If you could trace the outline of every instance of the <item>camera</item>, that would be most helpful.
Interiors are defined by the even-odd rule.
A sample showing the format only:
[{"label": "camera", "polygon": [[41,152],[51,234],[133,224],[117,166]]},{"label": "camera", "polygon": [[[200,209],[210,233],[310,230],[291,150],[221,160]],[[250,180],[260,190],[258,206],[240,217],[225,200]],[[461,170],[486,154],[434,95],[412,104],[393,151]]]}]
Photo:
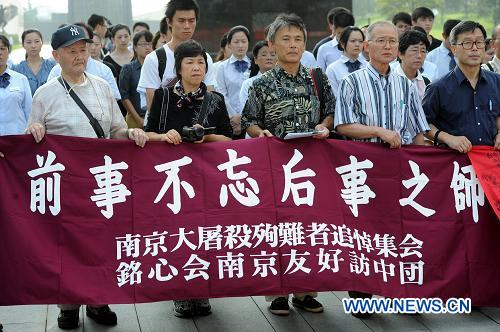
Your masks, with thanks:
[{"label": "camera", "polygon": [[200,141],[203,137],[205,135],[215,134],[216,132],[216,127],[209,127],[205,128],[196,126],[197,127],[190,127],[184,126],[182,129],[182,140],[187,142],[191,142]]}]

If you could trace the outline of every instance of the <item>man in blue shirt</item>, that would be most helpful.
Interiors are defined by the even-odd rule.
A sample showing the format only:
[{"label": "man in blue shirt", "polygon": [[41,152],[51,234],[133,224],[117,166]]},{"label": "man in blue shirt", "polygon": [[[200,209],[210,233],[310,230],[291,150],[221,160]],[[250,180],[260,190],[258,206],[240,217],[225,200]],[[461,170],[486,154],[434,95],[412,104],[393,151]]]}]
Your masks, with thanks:
[{"label": "man in blue shirt", "polygon": [[457,67],[442,78],[428,87],[423,100],[423,107],[432,130],[425,135],[434,141],[434,145],[445,144],[449,147],[462,153],[466,153],[470,151],[473,145],[485,145],[494,146],[495,150],[500,150],[500,135],[498,135],[500,128],[500,75],[481,69],[481,63],[485,53],[485,45],[486,33],[484,28],[481,24],[471,21],[463,21],[452,29],[450,36],[451,49],[457,60]]}]

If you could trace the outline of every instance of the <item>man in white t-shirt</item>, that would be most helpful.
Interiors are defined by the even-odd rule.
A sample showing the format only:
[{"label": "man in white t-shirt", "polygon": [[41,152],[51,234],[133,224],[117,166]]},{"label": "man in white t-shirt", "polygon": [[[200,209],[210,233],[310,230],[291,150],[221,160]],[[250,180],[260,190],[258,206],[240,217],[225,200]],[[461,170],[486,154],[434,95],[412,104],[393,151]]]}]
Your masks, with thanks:
[{"label": "man in white t-shirt", "polygon": [[[141,100],[141,106],[146,105],[149,112],[155,90],[162,86],[167,86],[178,78],[177,77],[174,66],[174,51],[178,44],[184,41],[191,39],[194,33],[199,15],[199,6],[195,0],[172,0],[168,2],[165,14],[172,37],[170,41],[163,46],[166,54],[166,63],[165,70],[160,81],[158,66],[158,56],[156,51],[152,52],[146,57],[141,70],[141,74],[137,89],[139,93],[145,93],[146,97],[146,101]],[[208,88],[212,91],[216,81],[212,60],[207,52],[208,66],[208,71],[205,77],[204,81]]]}]

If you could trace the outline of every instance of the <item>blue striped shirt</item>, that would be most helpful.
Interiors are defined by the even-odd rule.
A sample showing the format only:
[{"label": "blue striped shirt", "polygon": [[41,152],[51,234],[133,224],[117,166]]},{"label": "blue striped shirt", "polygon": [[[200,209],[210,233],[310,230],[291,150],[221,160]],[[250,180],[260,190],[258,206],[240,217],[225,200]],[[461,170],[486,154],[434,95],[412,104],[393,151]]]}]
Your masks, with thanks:
[{"label": "blue striped shirt", "polygon": [[[430,130],[415,86],[405,77],[398,75],[391,70],[388,75],[382,76],[368,63],[368,66],[352,73],[341,80],[339,88],[334,121],[334,126],[357,123],[369,126],[375,126],[385,128],[399,133],[403,144],[411,144],[417,134]],[[380,138],[374,137],[361,141],[381,142]]]}]

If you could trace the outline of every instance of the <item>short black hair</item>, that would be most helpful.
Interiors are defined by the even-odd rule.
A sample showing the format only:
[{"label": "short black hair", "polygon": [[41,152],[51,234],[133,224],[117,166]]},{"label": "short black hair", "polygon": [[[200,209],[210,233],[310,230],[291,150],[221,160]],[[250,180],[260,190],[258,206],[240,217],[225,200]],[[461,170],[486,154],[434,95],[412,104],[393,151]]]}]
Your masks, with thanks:
[{"label": "short black hair", "polygon": [[469,21],[462,21],[459,23],[454,27],[453,28],[450,33],[450,43],[452,44],[456,44],[458,40],[458,36],[463,33],[468,32],[472,32],[477,29],[480,29],[485,39],[486,39],[487,36],[485,28],[479,22]]},{"label": "short black hair", "polygon": [[430,17],[434,19],[434,14],[431,9],[430,9],[426,7],[417,7],[419,8],[415,8],[411,15],[412,21],[416,22],[418,19],[419,18],[423,17],[424,18]]},{"label": "short black hair", "polygon": [[248,41],[250,42],[250,34],[249,30],[245,26],[239,25],[237,26],[235,26],[230,29],[227,34],[227,43],[231,43],[233,36],[238,32],[243,32],[246,36]]},{"label": "short black hair", "polygon": [[443,34],[445,37],[449,37],[452,29],[459,23],[462,21],[460,20],[454,19],[450,19],[446,21],[445,22],[443,26]]},{"label": "short black hair", "polygon": [[344,7],[335,7],[331,9],[330,9],[327,15],[327,20],[330,25],[331,25],[335,24],[333,23],[334,18],[338,13],[345,12],[351,13],[351,11]]},{"label": "short black hair", "polygon": [[421,43],[421,42],[425,45],[426,49],[429,47],[430,43],[425,33],[417,30],[411,30],[404,32],[399,38],[399,45],[398,49],[403,55],[409,47],[413,45],[417,45]]},{"label": "short black hair", "polygon": [[422,27],[418,26],[412,26],[411,29],[412,30],[420,32],[426,34],[426,32]]},{"label": "short black hair", "polygon": [[111,31],[111,37],[114,38],[116,34],[119,30],[126,29],[130,36],[131,32],[128,26],[123,24],[117,24],[115,25],[114,25]]},{"label": "short black hair", "polygon": [[352,32],[357,31],[361,33],[364,42],[365,38],[365,36],[361,29],[357,27],[353,26],[348,26],[350,27],[346,27],[339,37],[338,49],[342,51],[344,51],[344,46],[341,45],[346,45],[349,39]]},{"label": "short black hair", "polygon": [[205,70],[208,71],[208,64],[206,52],[201,45],[201,44],[194,40],[188,40],[179,44],[176,49],[174,53],[175,63],[175,69],[179,80],[182,78],[180,74],[182,60],[187,57],[194,57],[202,55],[205,61],[206,66]]},{"label": "short black hair", "polygon": [[40,31],[36,29],[28,29],[24,31],[23,32],[21,37],[22,43],[23,45],[25,40],[25,39],[28,34],[33,33],[39,34],[38,35],[43,42],[43,38],[42,35]]},{"label": "short black hair", "polygon": [[349,26],[353,26],[355,24],[355,20],[353,15],[351,13],[347,12],[341,12],[334,16],[333,21],[333,25],[337,28],[344,28]]},{"label": "short black hair", "polygon": [[135,23],[134,23],[132,31],[134,31],[136,27],[141,26],[145,28],[149,31],[150,29],[149,25],[147,23],[140,21]]},{"label": "short black hair", "polygon": [[90,25],[85,23],[86,22],[77,22],[72,25],[80,26],[81,27],[87,32],[88,36],[89,39],[93,39],[94,34],[93,29]]},{"label": "short black hair", "polygon": [[410,14],[406,12],[398,12],[398,13],[394,15],[392,19],[392,23],[395,25],[399,22],[403,22],[409,25],[412,25],[412,18]]},{"label": "short black hair", "polygon": [[169,29],[167,21],[167,17],[165,15],[160,22],[159,26],[159,30],[161,34],[165,34],[165,36],[168,32],[168,28]]},{"label": "short black hair", "polygon": [[107,18],[101,15],[95,14],[93,14],[88,18],[87,23],[87,24],[91,26],[92,30],[98,25],[104,25],[107,20],[108,22]]},{"label": "short black hair", "polygon": [[147,43],[148,42],[152,42],[153,38],[153,34],[149,31],[140,31],[134,35],[132,42],[133,42],[133,46],[137,46],[137,45],[139,41],[143,36]]},{"label": "short black hair", "polygon": [[5,35],[1,34],[0,35],[0,40],[4,45],[4,47],[5,45],[8,49],[9,54],[11,50],[11,45],[8,38]]},{"label": "short black hair", "polygon": [[183,11],[194,10],[195,12],[196,20],[199,20],[199,6],[196,0],[170,0],[167,5],[166,7],[165,16],[170,20],[172,20],[174,15],[176,11]]}]

